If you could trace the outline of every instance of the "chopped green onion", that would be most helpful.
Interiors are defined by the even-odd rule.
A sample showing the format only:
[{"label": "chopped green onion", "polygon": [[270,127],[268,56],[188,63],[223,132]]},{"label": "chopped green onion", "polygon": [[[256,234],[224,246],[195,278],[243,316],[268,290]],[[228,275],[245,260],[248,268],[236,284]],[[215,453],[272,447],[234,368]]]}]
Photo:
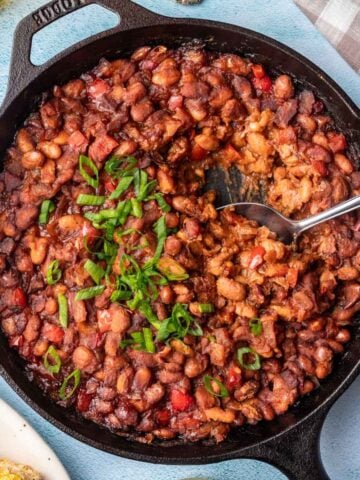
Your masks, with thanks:
[{"label": "chopped green onion", "polygon": [[139,312],[148,320],[150,324],[154,326],[154,328],[159,329],[162,323],[154,313],[151,308],[151,307],[149,303],[150,302],[142,301],[138,307]]},{"label": "chopped green onion", "polygon": [[136,198],[131,198],[132,213],[135,217],[140,218],[143,216],[142,206],[141,205],[140,201]]},{"label": "chopped green onion", "polygon": [[157,236],[158,243],[155,252],[153,259],[151,261],[155,263],[158,261],[161,256],[167,235],[166,221],[165,216],[161,216],[156,222],[154,225],[154,230]]},{"label": "chopped green onion", "polygon": [[91,299],[92,298],[102,294],[105,289],[105,285],[97,285],[99,286],[95,286],[83,289],[78,291],[75,297],[75,301]]},{"label": "chopped green onion", "polygon": [[55,284],[61,279],[62,273],[61,269],[59,267],[59,261],[57,260],[53,260],[49,265],[46,274],[46,280],[49,285],[53,285]]},{"label": "chopped green onion", "polygon": [[58,295],[59,315],[59,321],[60,325],[64,328],[67,328],[68,324],[68,305],[66,296],[64,294],[60,294]]},{"label": "chopped green onion", "polygon": [[[171,338],[184,338],[188,334],[195,336],[201,336],[203,332],[201,327],[187,311],[187,306],[178,303],[174,305],[174,306],[170,317],[160,322],[160,327],[157,336],[157,340],[163,342]],[[192,324],[195,328],[190,328]]]},{"label": "chopped green onion", "polygon": [[131,211],[132,207],[131,201],[129,200],[125,200],[123,203],[122,207],[120,210],[118,217],[118,222],[120,225],[124,225]]},{"label": "chopped green onion", "polygon": [[55,210],[55,204],[50,200],[44,200],[41,205],[40,209],[39,220],[39,224],[47,224],[49,219],[49,215]]},{"label": "chopped green onion", "polygon": [[120,289],[113,291],[110,298],[111,302],[118,302],[126,300],[129,300],[132,296],[132,292],[128,290],[118,290]]},{"label": "chopped green onion", "polygon": [[[91,159],[88,157],[84,155],[80,155],[79,158],[79,169],[82,176],[88,184],[94,188],[97,188],[99,185],[99,173],[98,169]],[[92,177],[86,170],[86,168],[92,172],[93,173]]]},{"label": "chopped green onion", "polygon": [[253,317],[249,322],[249,326],[251,331],[254,336],[259,336],[262,332],[263,329],[261,321],[259,318]]},{"label": "chopped green onion", "polygon": [[102,278],[104,277],[105,273],[104,269],[91,260],[89,259],[84,263],[84,268],[89,274],[92,278],[96,284],[99,284]]},{"label": "chopped green onion", "polygon": [[[259,370],[261,367],[261,362],[260,357],[252,348],[248,347],[242,347],[237,350],[237,358],[240,365],[244,368],[250,370]],[[245,355],[250,355],[254,358],[253,359],[252,363],[247,363],[243,360]]]},{"label": "chopped green onion", "polygon": [[168,280],[173,281],[179,281],[186,280],[189,276],[184,268],[177,262],[173,258],[169,257],[161,257],[157,263],[157,268]]},{"label": "chopped green onion", "polygon": [[[203,379],[206,390],[212,395],[218,397],[224,398],[229,396],[229,393],[227,389],[224,384],[217,379],[209,375],[205,375]],[[215,391],[213,385],[214,382],[217,386],[220,392]]]},{"label": "chopped green onion", "polygon": [[151,332],[150,328],[143,328],[143,334],[145,346],[146,351],[150,353],[154,353],[155,351],[155,343],[154,345],[152,330]]},{"label": "chopped green onion", "polygon": [[146,200],[146,201],[151,200],[156,200],[160,208],[163,212],[170,212],[171,210],[171,208],[164,198],[162,193],[158,192],[154,194],[147,197]]},{"label": "chopped green onion", "polygon": [[50,345],[44,357],[44,365],[47,371],[48,371],[52,374],[56,374],[59,373],[62,364],[61,359],[57,351],[53,345]]},{"label": "chopped green onion", "polygon": [[106,199],[106,197],[105,196],[101,196],[85,194],[80,194],[75,202],[79,205],[84,206],[99,206],[103,205]]},{"label": "chopped green onion", "polygon": [[[74,371],[65,378],[60,388],[59,392],[59,396],[61,400],[67,400],[72,397],[78,387],[80,383],[81,377],[81,373],[80,369],[75,369]],[[72,387],[68,392],[69,383],[73,381],[73,385]]]},{"label": "chopped green onion", "polygon": [[200,313],[210,313],[214,312],[214,305],[212,304],[199,304],[199,307]]},{"label": "chopped green onion", "polygon": [[128,176],[121,178],[116,188],[111,194],[109,198],[110,200],[117,199],[127,190],[133,181],[133,177],[129,176]]},{"label": "chopped green onion", "polygon": [[153,336],[150,328],[143,328],[142,331],[134,332],[130,334],[131,338],[129,339],[125,339],[121,341],[119,346],[123,349],[129,346],[136,350],[142,350],[146,351],[150,353],[155,353],[155,345],[153,340]]},{"label": "chopped green onion", "polygon": [[[105,164],[104,169],[111,177],[115,178],[119,178],[126,175],[129,175],[137,162],[136,158],[132,157],[126,157],[120,158],[116,156],[112,156]],[[125,169],[122,165],[126,164]]]}]

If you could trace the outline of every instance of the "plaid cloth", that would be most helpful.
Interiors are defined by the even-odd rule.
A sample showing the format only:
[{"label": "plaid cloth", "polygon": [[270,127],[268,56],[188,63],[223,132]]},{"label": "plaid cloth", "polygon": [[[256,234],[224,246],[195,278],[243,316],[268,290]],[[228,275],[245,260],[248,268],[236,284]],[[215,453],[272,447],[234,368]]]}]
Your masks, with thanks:
[{"label": "plaid cloth", "polygon": [[299,7],[354,69],[360,74],[360,0],[294,0]]}]

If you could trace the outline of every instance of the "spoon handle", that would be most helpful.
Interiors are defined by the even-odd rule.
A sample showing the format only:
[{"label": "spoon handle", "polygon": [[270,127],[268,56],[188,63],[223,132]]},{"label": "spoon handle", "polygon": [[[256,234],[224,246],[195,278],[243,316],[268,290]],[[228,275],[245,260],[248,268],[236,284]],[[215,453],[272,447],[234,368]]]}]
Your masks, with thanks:
[{"label": "spoon handle", "polygon": [[339,216],[350,212],[360,207],[360,195],[347,200],[327,210],[315,215],[300,221],[296,222],[296,233],[298,234],[314,226],[326,221],[330,220]]}]

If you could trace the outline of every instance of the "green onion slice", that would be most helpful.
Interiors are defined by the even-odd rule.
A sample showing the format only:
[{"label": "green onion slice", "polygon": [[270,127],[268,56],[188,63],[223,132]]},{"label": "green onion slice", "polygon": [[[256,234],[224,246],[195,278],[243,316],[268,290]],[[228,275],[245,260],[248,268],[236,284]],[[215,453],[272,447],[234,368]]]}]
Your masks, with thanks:
[{"label": "green onion slice", "polygon": [[[99,173],[98,169],[91,159],[88,157],[84,155],[80,155],[79,158],[79,169],[82,176],[88,184],[94,188],[97,188],[99,185]],[[91,171],[93,175],[88,174],[89,169]]]},{"label": "green onion slice", "polygon": [[101,196],[86,194],[79,194],[76,201],[77,204],[83,206],[99,206],[103,205],[106,199],[106,197],[105,196]]},{"label": "green onion slice", "polygon": [[[75,369],[74,371],[65,378],[60,388],[59,392],[59,396],[61,400],[66,400],[72,397],[78,387],[80,383],[81,377],[81,373],[80,369]],[[69,383],[71,386],[71,383],[73,383],[72,388],[69,389]]]},{"label": "green onion slice", "polygon": [[111,194],[109,198],[110,200],[117,199],[127,190],[133,181],[133,177],[129,176],[128,176],[121,178],[116,188]]},{"label": "green onion slice", "polygon": [[44,200],[41,205],[40,209],[39,220],[39,224],[47,224],[49,219],[49,215],[55,210],[55,203],[50,200]]},{"label": "green onion slice", "polygon": [[119,178],[131,174],[133,169],[137,162],[136,158],[131,156],[127,157],[121,157],[113,156],[106,162],[104,168],[107,173],[113,178]]},{"label": "green onion slice", "polygon": [[[205,375],[203,378],[205,389],[212,395],[218,397],[224,398],[229,396],[229,393],[227,389],[224,384],[217,379],[209,375]],[[214,390],[213,384],[214,382],[217,386],[219,390],[218,392]]]},{"label": "green onion slice", "polygon": [[154,353],[155,351],[155,345],[153,339],[153,335],[151,329],[146,327],[147,328],[143,328],[143,334],[145,347],[146,351],[150,353]]},{"label": "green onion slice", "polygon": [[102,294],[105,289],[105,285],[97,285],[99,286],[95,286],[87,288],[82,289],[77,292],[75,298],[76,301],[83,300],[85,300],[93,298]]},{"label": "green onion slice", "polygon": [[158,260],[157,265],[158,270],[169,280],[174,281],[180,281],[189,278],[189,276],[184,268],[180,264],[170,257],[163,257]]},{"label": "green onion slice", "polygon": [[154,313],[151,308],[150,303],[146,301],[142,301],[138,307],[139,312],[148,320],[150,324],[154,326],[154,328],[159,329],[162,323]]},{"label": "green onion slice", "polygon": [[142,331],[134,332],[130,334],[131,338],[125,339],[121,341],[119,346],[123,349],[127,347],[127,346],[131,346],[133,350],[142,350],[146,351],[150,353],[155,353],[155,345],[153,340],[153,336],[150,328],[143,328]]},{"label": "green onion slice", "polygon": [[164,212],[170,212],[171,210],[171,208],[164,198],[162,193],[158,192],[156,192],[156,193],[149,196],[145,199],[147,201],[152,200],[156,200],[158,204],[160,209]]},{"label": "green onion slice", "polygon": [[140,201],[136,198],[131,198],[132,214],[134,216],[137,218],[141,218],[143,215],[142,207]]},{"label": "green onion slice", "polygon": [[201,336],[203,333],[201,326],[197,323],[187,310],[187,306],[178,303],[174,305],[171,316],[160,323],[160,327],[157,334],[157,340],[164,342],[171,338],[176,338],[180,339],[185,337],[188,334],[195,336]]},{"label": "green onion slice", "polygon": [[47,371],[48,371],[52,374],[56,374],[59,373],[62,364],[61,359],[57,351],[53,345],[50,345],[44,357],[44,365]]},{"label": "green onion slice", "polygon": [[64,328],[67,328],[68,324],[68,304],[66,296],[64,294],[60,294],[58,295],[59,313],[59,321],[60,325]]},{"label": "green onion slice", "polygon": [[61,278],[62,276],[62,272],[60,268],[59,267],[59,261],[57,260],[53,260],[49,265],[46,274],[46,280],[49,285],[53,285],[57,283]]},{"label": "green onion slice", "polygon": [[[261,362],[260,357],[252,348],[248,347],[242,347],[237,350],[237,358],[240,365],[244,368],[250,370],[259,370],[261,367]],[[247,363],[244,359],[245,354],[246,355],[250,355],[253,357],[253,361],[251,363]]]},{"label": "green onion slice", "polygon": [[214,312],[214,305],[212,304],[199,304],[199,309],[200,313],[210,313]]},{"label": "green onion slice", "polygon": [[260,319],[256,317],[253,317],[249,322],[250,331],[251,331],[254,336],[259,336],[262,332],[263,329],[262,324]]},{"label": "green onion slice", "polygon": [[137,169],[134,174],[134,187],[137,198],[139,201],[143,201],[155,187],[157,183],[156,179],[148,182],[148,177],[147,173],[143,170]]},{"label": "green onion slice", "polygon": [[84,263],[84,268],[89,274],[92,278],[96,284],[99,284],[102,278],[104,277],[105,273],[104,269],[91,260],[89,259]]}]

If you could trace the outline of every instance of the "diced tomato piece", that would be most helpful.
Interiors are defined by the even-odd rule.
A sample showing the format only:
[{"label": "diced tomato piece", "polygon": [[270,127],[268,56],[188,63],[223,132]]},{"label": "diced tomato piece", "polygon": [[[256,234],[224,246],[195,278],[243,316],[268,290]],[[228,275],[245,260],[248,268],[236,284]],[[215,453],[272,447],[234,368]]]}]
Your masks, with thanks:
[{"label": "diced tomato piece", "polygon": [[207,155],[208,152],[199,145],[198,144],[194,144],[192,148],[191,157],[192,160],[195,161],[200,161],[204,159]]},{"label": "diced tomato piece", "polygon": [[106,180],[104,184],[106,189],[108,192],[112,192],[114,191],[116,187],[113,183],[112,180]]},{"label": "diced tomato piece", "polygon": [[294,268],[289,268],[288,272],[287,273],[287,280],[289,284],[290,287],[293,288],[296,286],[298,278],[298,269]]},{"label": "diced tomato piece", "polygon": [[260,78],[258,78],[254,77],[252,81],[254,86],[257,90],[261,90],[263,92],[268,92],[271,90],[272,86],[272,81],[270,77],[266,75],[264,77]]},{"label": "diced tomato piece", "polygon": [[57,343],[61,343],[63,339],[64,335],[64,331],[61,327],[49,323],[45,323],[42,330],[42,336],[44,337],[51,342]]},{"label": "diced tomato piece", "polygon": [[105,81],[101,79],[97,79],[88,85],[88,94],[93,98],[97,98],[109,92],[111,89],[110,85]]},{"label": "diced tomato piece", "polygon": [[266,74],[266,73],[263,66],[260,64],[255,64],[251,66],[251,68],[255,78],[259,79],[263,78]]},{"label": "diced tomato piece", "polygon": [[193,397],[190,395],[179,390],[175,389],[171,391],[171,402],[172,408],[176,411],[184,411],[188,410],[193,403]]},{"label": "diced tomato piece", "polygon": [[317,172],[322,176],[326,176],[328,173],[328,169],[325,162],[320,160],[312,160],[312,165]]},{"label": "diced tomato piece", "polygon": [[98,136],[95,140],[91,145],[89,149],[89,155],[92,160],[100,162],[104,161],[109,154],[118,146],[118,142],[110,136],[105,134],[105,135]]},{"label": "diced tomato piece", "polygon": [[91,401],[93,397],[90,393],[89,395],[85,390],[81,389],[78,393],[77,395],[76,402],[76,406],[77,410],[81,412],[85,412],[89,410],[89,408]]},{"label": "diced tomato piece", "polygon": [[250,269],[255,269],[262,264],[264,260],[263,258],[266,252],[264,248],[260,246],[255,246],[251,251],[249,262],[249,265],[248,265]]},{"label": "diced tomato piece", "polygon": [[16,335],[18,336],[11,337],[9,340],[9,345],[12,347],[20,347],[23,345],[24,341],[24,339],[22,335]]},{"label": "diced tomato piece", "polygon": [[81,131],[77,130],[72,133],[68,139],[68,144],[75,150],[84,150],[88,143],[88,142],[87,138],[83,135]]},{"label": "diced tomato piece", "polygon": [[21,287],[17,287],[13,292],[13,303],[15,307],[18,307],[22,309],[26,307],[27,303],[27,300],[26,295],[24,291]]},{"label": "diced tomato piece", "polygon": [[168,425],[170,420],[170,414],[169,410],[165,409],[158,411],[156,415],[157,422],[161,425],[164,426]]},{"label": "diced tomato piece", "polygon": [[111,330],[112,320],[112,318],[110,314],[107,310],[98,310],[97,314],[98,328],[100,333],[104,333]]},{"label": "diced tomato piece", "polygon": [[229,368],[229,369],[227,377],[227,381],[226,383],[228,387],[228,388],[232,389],[240,385],[241,381],[241,372],[240,368],[236,366],[233,366]]},{"label": "diced tomato piece", "polygon": [[226,167],[241,160],[241,157],[238,151],[229,143],[218,153],[222,162],[225,166]]},{"label": "diced tomato piece", "polygon": [[344,135],[340,133],[330,132],[327,134],[329,146],[333,153],[337,153],[346,149],[347,145],[346,139]]}]

